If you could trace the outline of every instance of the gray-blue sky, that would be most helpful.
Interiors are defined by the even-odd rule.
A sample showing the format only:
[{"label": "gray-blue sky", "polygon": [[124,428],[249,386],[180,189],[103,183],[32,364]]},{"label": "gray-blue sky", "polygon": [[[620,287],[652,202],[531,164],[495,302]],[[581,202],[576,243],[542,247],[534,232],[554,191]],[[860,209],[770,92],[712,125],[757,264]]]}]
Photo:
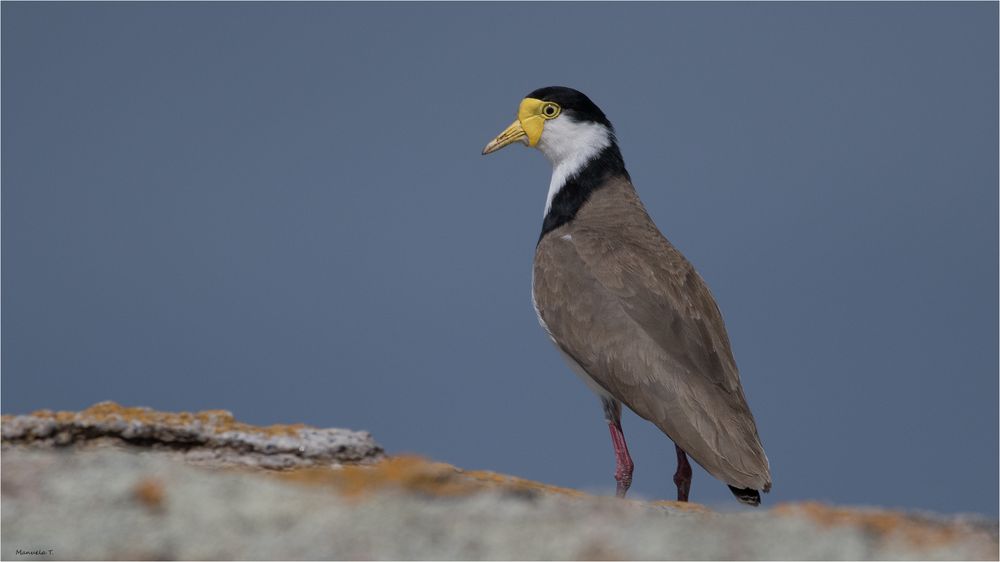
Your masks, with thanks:
[{"label": "gray-blue sky", "polygon": [[[530,267],[550,171],[542,155],[516,146],[484,159],[479,149],[511,120],[521,96],[537,87],[561,83],[587,92],[615,122],[627,166],[655,221],[707,279],[725,315],[749,400],[772,464],[775,484],[766,504],[798,498],[997,514],[998,480],[997,3],[621,4],[82,4],[5,2],[2,7],[2,410],[78,409],[103,399],[176,411],[223,407],[254,423],[293,422],[369,429],[391,452],[414,452],[469,468],[487,468],[568,486],[610,491],[615,460],[598,402],[566,368],[538,326],[529,299]],[[623,422],[637,466],[633,491],[647,497],[672,497],[673,447],[653,426],[629,414]],[[692,492],[695,501],[732,504],[728,490],[697,468]]]}]

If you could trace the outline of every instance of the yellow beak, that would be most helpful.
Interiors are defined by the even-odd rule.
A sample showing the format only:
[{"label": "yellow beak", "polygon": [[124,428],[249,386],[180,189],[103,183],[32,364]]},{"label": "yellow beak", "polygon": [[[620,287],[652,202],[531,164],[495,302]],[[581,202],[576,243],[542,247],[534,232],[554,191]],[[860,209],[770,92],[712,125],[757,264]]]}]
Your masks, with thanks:
[{"label": "yellow beak", "polygon": [[542,109],[545,104],[542,100],[531,98],[524,98],[520,104],[517,119],[483,149],[482,155],[489,154],[517,141],[521,141],[532,147],[536,146],[542,135],[545,118],[542,114]]},{"label": "yellow beak", "polygon": [[519,119],[516,120],[499,135],[485,146],[482,152],[483,156],[496,151],[508,145],[523,139],[527,139],[527,134],[523,128]]}]

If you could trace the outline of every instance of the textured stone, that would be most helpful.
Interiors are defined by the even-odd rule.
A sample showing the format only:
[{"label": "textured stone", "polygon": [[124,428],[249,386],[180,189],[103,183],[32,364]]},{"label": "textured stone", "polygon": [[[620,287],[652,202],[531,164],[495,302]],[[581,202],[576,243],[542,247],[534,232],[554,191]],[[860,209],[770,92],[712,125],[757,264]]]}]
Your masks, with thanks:
[{"label": "textured stone", "polygon": [[240,465],[274,469],[372,461],[381,457],[383,452],[368,433],[341,429],[319,429],[300,424],[259,427],[237,422],[229,412],[217,410],[194,413],[164,413],[145,408],[126,408],[111,402],[102,402],[78,413],[42,411],[20,416],[2,416],[2,441],[5,448],[20,446],[43,447],[62,447],[73,446],[79,448],[107,445],[133,446],[151,450],[170,451],[189,461],[210,466]]},{"label": "textured stone", "polygon": [[[826,508],[813,504],[749,513],[717,513],[702,509],[678,509],[669,502],[656,504],[561,492],[543,487],[535,494],[521,493],[502,478],[458,489],[452,483],[477,481],[479,477],[415,459],[354,468],[355,491],[333,484],[340,469],[327,469],[332,475],[296,479],[261,471],[215,470],[187,465],[163,455],[133,454],[125,451],[21,450],[7,450],[3,460],[2,538],[4,559],[677,559],[997,559],[997,542],[992,523],[931,519],[886,512]],[[44,551],[45,555],[18,556],[17,551]]]},{"label": "textured stone", "polygon": [[735,559],[998,559],[997,521],[801,503],[750,512],[720,513],[690,503],[638,501],[596,496],[486,471],[468,471],[414,457],[385,457],[367,434],[296,426],[255,427],[235,422],[229,413],[170,414],[103,403],[77,414],[41,412],[28,416],[3,416],[1,559],[61,559]]}]

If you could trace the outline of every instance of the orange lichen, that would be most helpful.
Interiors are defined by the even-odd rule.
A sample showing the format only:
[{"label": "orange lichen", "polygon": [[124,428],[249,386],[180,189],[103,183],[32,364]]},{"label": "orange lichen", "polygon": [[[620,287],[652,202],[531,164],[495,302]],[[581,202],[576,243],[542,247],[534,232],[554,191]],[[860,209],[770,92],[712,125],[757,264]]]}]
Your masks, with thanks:
[{"label": "orange lichen", "polygon": [[819,525],[827,527],[831,526],[848,525],[859,527],[873,535],[883,539],[898,537],[912,544],[928,547],[945,545],[964,536],[955,525],[945,525],[903,514],[884,510],[853,509],[832,507],[818,502],[805,502],[794,504],[781,504],[772,509],[775,514],[809,518]]},{"label": "orange lichen", "polygon": [[294,435],[308,426],[303,424],[277,425],[263,427],[255,426],[236,421],[230,412],[222,410],[210,410],[192,413],[188,412],[170,413],[135,407],[125,407],[112,402],[101,402],[79,412],[40,410],[30,414],[36,417],[54,420],[63,423],[97,423],[118,420],[161,425],[180,428],[187,427],[195,423],[199,423],[217,433],[237,431],[267,436]]},{"label": "orange lichen", "polygon": [[152,477],[148,477],[142,479],[133,486],[132,491],[133,495],[138,502],[153,511],[158,511],[163,508],[165,497],[165,488],[162,482],[158,479]]},{"label": "orange lichen", "polygon": [[452,472],[447,465],[427,462],[417,457],[395,457],[373,465],[350,465],[333,468],[307,468],[280,472],[275,474],[283,479],[304,483],[330,485],[345,496],[357,497],[369,492],[387,488],[398,488],[410,491],[429,492],[445,495],[461,494],[465,489],[453,479]]},{"label": "orange lichen", "polygon": [[295,482],[331,486],[346,497],[357,498],[379,490],[394,489],[436,496],[461,496],[489,490],[527,494],[540,493],[551,493],[577,497],[585,496],[582,492],[486,471],[464,471],[448,464],[429,461],[420,457],[407,455],[389,458],[370,465],[350,465],[333,468],[306,468],[274,473],[280,478]]},{"label": "orange lichen", "polygon": [[463,474],[467,477],[478,481],[487,486],[494,486],[510,490],[530,493],[535,492],[558,494],[573,497],[582,497],[586,494],[577,490],[542,483],[512,476],[504,475],[489,471],[464,471]]},{"label": "orange lichen", "polygon": [[703,505],[695,503],[665,500],[661,500],[659,501],[654,501],[650,502],[650,505],[669,508],[682,511],[687,511],[701,513],[709,513],[712,511]]}]

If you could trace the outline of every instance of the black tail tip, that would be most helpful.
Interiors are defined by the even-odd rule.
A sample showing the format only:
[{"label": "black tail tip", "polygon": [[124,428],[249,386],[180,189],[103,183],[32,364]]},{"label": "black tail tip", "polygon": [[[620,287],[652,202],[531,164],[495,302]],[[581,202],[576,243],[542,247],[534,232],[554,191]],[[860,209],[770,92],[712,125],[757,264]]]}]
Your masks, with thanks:
[{"label": "black tail tip", "polygon": [[739,502],[756,507],[760,505],[761,498],[758,490],[747,488],[740,489],[732,486],[728,486]]}]

